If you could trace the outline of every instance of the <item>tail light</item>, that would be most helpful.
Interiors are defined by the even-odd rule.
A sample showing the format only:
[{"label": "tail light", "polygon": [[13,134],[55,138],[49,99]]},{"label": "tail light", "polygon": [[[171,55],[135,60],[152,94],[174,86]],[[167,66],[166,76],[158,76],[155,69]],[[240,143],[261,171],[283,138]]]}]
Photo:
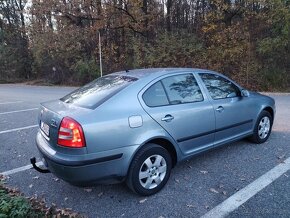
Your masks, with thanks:
[{"label": "tail light", "polygon": [[61,122],[60,127],[58,133],[58,139],[57,143],[62,146],[70,147],[74,148],[78,148],[85,147],[85,140],[83,130],[81,126],[78,122],[73,119],[69,117],[64,117]]}]

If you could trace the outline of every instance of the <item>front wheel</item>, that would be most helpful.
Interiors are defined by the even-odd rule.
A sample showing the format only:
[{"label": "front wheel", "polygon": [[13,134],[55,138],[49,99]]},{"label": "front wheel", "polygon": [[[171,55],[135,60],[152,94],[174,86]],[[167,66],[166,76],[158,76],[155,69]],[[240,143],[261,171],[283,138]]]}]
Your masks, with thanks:
[{"label": "front wheel", "polygon": [[158,145],[154,144],[148,144],[143,148],[137,152],[131,164],[126,182],[129,188],[138,194],[146,196],[155,194],[163,188],[167,182],[169,178],[172,166],[172,160],[170,155],[168,151],[164,148]]},{"label": "front wheel", "polygon": [[273,119],[270,113],[266,111],[262,111],[257,120],[252,137],[249,139],[255,143],[259,143],[257,144],[264,143],[268,139],[271,133],[273,121]]}]

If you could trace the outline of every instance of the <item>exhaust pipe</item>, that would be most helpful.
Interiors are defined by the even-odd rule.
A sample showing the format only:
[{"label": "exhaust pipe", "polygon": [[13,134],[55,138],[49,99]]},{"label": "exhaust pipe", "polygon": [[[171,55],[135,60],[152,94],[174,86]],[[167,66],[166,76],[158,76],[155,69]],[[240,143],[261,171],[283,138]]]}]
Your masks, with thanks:
[{"label": "exhaust pipe", "polygon": [[30,159],[30,161],[34,169],[41,173],[49,173],[51,172],[47,169],[43,169],[37,166],[36,163],[36,158],[34,157]]}]

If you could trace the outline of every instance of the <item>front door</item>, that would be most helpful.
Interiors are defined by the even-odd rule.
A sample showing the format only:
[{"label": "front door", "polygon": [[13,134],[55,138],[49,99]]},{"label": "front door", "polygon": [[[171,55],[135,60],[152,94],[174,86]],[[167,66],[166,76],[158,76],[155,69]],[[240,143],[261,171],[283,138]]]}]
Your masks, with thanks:
[{"label": "front door", "polygon": [[249,98],[241,96],[240,90],[235,84],[223,77],[215,74],[205,73],[200,73],[199,75],[204,83],[212,100],[211,101],[213,105],[215,113],[216,120],[216,124],[215,145],[223,144],[228,141],[234,140],[235,138],[239,138],[244,135],[251,133],[253,125],[254,117],[254,113],[250,109],[245,101],[249,101]]}]

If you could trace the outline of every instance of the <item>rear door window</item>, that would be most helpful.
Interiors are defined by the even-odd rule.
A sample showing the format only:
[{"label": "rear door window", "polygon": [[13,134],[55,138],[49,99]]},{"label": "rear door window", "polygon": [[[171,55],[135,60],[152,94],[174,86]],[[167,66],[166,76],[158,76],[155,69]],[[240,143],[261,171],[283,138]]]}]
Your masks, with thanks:
[{"label": "rear door window", "polygon": [[62,101],[69,104],[74,104],[78,106],[93,109],[95,108],[127,86],[137,80],[137,78],[125,76],[117,75],[110,75],[101,77],[82,87],[76,90],[60,99]]},{"label": "rear door window", "polygon": [[162,80],[163,85],[164,83],[165,90],[168,96],[170,104],[179,104],[197,102],[204,101],[203,96],[201,91],[194,76],[191,74],[184,74],[182,75],[171,76]]}]

